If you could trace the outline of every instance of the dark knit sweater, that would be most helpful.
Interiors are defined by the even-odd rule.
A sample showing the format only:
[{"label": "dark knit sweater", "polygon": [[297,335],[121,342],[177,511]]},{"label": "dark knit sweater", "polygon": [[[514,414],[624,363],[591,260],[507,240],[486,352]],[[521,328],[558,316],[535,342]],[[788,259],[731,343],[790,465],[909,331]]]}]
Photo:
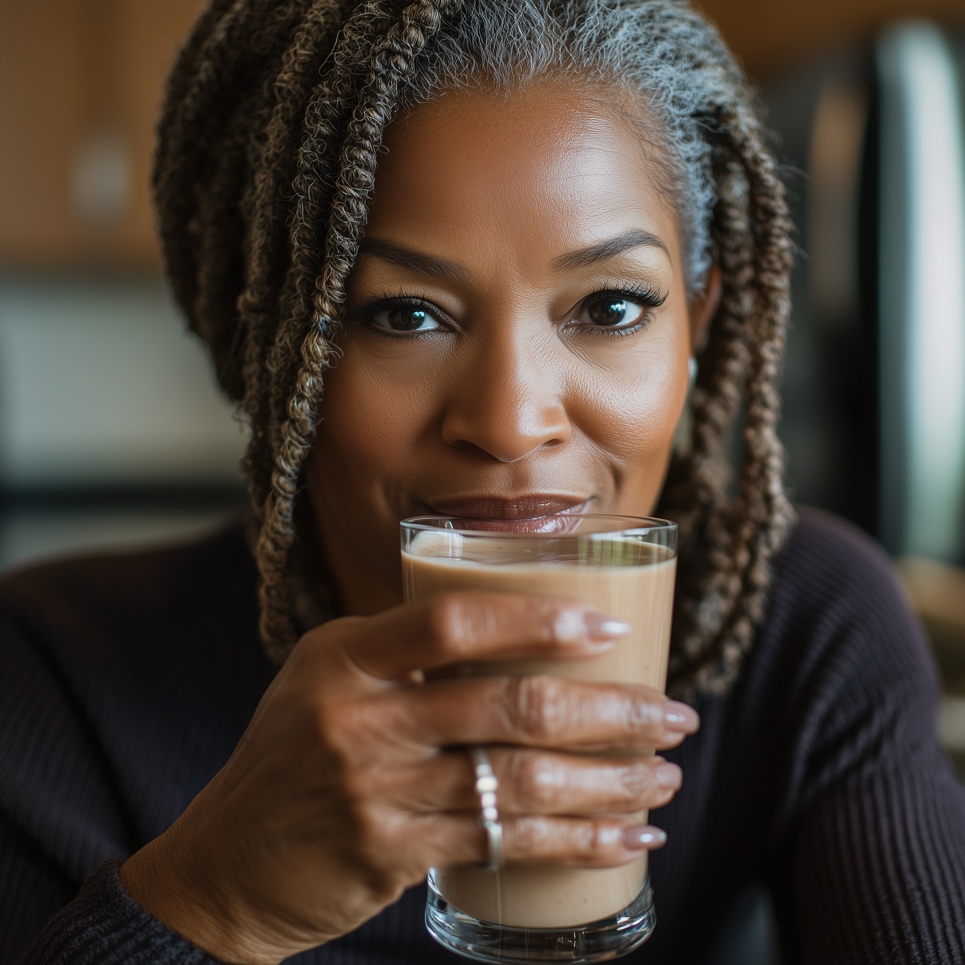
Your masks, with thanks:
[{"label": "dark knit sweater", "polygon": [[[684,789],[653,819],[668,831],[670,844],[651,861],[658,920],[653,937],[629,962],[698,963],[734,896],[749,882],[764,881],[774,898],[786,960],[791,963],[965,963],[965,796],[934,740],[936,685],[928,653],[881,553],[849,527],[813,512],[804,514],[779,562],[770,609],[740,683],[728,697],[701,700],[702,731],[668,756],[684,768]],[[256,636],[255,572],[239,528],[188,547],[53,563],[0,579],[0,965],[26,954],[29,965],[211,963],[211,959],[153,919],[124,893],[116,864],[169,826],[228,757],[273,674]],[[341,940],[290,961],[364,965],[461,961],[432,942],[423,926],[424,887]]]}]

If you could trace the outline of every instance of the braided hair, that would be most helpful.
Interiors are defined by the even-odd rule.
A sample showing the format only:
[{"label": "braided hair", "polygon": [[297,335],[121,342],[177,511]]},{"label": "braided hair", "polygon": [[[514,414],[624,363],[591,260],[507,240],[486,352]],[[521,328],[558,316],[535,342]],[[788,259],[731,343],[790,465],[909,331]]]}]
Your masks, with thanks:
[{"label": "braided hair", "polygon": [[[742,73],[713,27],[680,0],[209,0],[169,77],[153,179],[160,232],[170,283],[190,325],[208,344],[222,389],[236,401],[251,430],[244,465],[257,532],[256,557],[260,575],[261,632],[268,653],[280,663],[294,645],[292,559],[302,469],[313,443],[326,370],[338,354],[334,340],[365,225],[383,134],[396,114],[448,90],[476,84],[510,92],[540,77],[553,76],[627,94],[656,133],[681,227],[689,292],[701,290],[713,260],[721,269],[724,292],[700,360],[692,402],[691,443],[673,459],[658,511],[679,521],[681,549],[670,673],[670,691],[681,696],[726,691],[736,678],[764,612],[772,562],[794,519],[783,487],[783,454],[776,433],[779,411],[778,381],[789,309],[790,229],[782,186]],[[732,479],[730,436],[741,423],[736,479]]]}]

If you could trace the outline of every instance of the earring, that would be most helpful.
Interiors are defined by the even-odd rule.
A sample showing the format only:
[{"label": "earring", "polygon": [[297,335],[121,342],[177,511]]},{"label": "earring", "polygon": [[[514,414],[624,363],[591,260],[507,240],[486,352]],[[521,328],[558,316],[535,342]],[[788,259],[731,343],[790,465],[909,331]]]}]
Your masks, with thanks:
[{"label": "earring", "polygon": [[688,452],[691,446],[691,430],[692,426],[690,401],[698,373],[698,364],[696,358],[691,355],[688,359],[688,387],[686,399],[675,431],[673,445],[675,453],[683,455]]}]

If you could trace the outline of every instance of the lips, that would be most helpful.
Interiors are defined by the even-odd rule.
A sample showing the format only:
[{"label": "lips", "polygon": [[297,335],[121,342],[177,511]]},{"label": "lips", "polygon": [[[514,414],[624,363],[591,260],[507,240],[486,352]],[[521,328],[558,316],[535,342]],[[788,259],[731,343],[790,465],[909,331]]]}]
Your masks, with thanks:
[{"label": "lips", "polygon": [[434,500],[426,506],[434,513],[458,518],[460,528],[510,532],[543,533],[566,532],[572,527],[575,515],[587,511],[590,500],[585,498],[551,494],[528,494],[523,496],[508,499],[494,496]]}]

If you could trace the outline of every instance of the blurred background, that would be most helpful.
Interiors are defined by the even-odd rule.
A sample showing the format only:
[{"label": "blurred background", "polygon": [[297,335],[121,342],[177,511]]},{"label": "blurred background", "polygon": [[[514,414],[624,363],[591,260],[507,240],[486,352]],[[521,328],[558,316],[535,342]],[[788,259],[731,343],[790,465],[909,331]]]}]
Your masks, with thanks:
[{"label": "blurred background", "polygon": [[195,0],[0,0],[0,569],[45,555],[91,545],[177,537],[208,526],[244,505],[238,462],[246,440],[229,407],[218,395],[201,344],[187,334],[162,282],[148,192],[153,133],[163,82],[177,48],[202,4]]},{"label": "blurred background", "polygon": [[[762,90],[798,225],[794,321],[786,372],[785,440],[794,498],[844,515],[881,541],[892,555],[935,648],[945,690],[938,732],[965,778],[965,0],[810,0],[809,4],[769,0],[705,0],[704,5]],[[244,506],[239,461],[245,434],[215,390],[206,356],[179,319],[162,282],[147,188],[154,127],[164,76],[201,3],[195,0],[0,0],[0,570],[81,547],[174,538],[210,526]]]},{"label": "blurred background", "polygon": [[[760,87],[792,200],[799,250],[783,429],[795,498],[842,514],[879,539],[893,556],[933,641],[948,695],[940,724],[943,739],[965,774],[965,3],[961,0],[819,0],[804,4],[751,0],[705,0],[704,5]],[[179,537],[237,511],[245,503],[238,462],[245,443],[242,429],[214,388],[206,356],[179,319],[161,278],[148,186],[154,126],[164,77],[201,3],[193,0],[0,0],[0,569],[80,547]]]}]

